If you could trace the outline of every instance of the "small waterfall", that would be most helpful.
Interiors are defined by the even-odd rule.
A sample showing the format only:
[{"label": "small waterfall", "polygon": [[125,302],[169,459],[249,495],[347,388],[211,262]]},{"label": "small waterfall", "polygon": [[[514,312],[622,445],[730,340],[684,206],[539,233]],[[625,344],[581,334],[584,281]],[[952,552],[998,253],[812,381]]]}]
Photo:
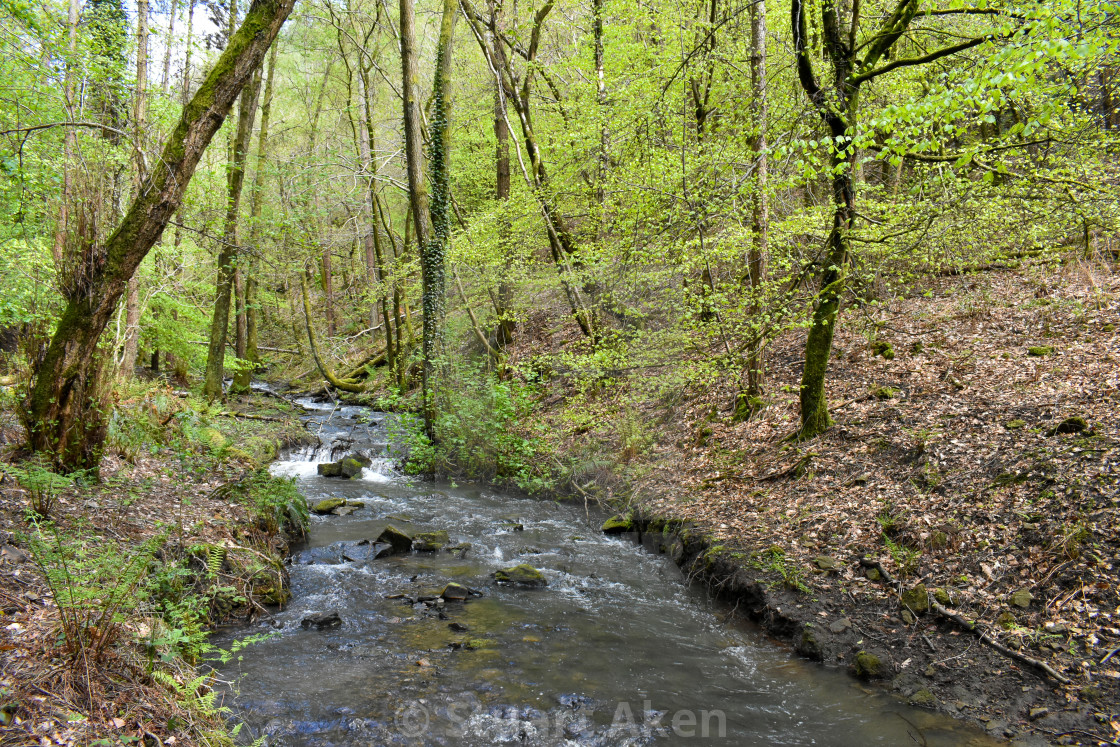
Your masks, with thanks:
[{"label": "small waterfall", "polygon": [[297,398],[294,402],[308,412],[306,420],[309,431],[316,437],[317,442],[294,446],[283,450],[271,468],[273,474],[298,477],[316,476],[318,464],[335,462],[351,455],[359,456],[371,462],[356,479],[374,482],[387,482],[397,475],[386,428],[387,414],[370,411],[366,408]]}]

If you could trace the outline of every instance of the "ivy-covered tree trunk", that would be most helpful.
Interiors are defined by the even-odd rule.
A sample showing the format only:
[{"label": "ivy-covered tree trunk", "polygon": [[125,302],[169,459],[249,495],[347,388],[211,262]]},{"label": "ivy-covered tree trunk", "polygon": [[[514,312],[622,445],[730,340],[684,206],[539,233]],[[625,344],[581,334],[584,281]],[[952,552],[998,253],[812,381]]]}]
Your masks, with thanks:
[{"label": "ivy-covered tree trunk", "polygon": [[50,456],[58,467],[68,469],[97,466],[106,430],[105,403],[96,395],[100,390],[99,342],[135,270],[159,237],[180,203],[203,153],[291,11],[295,0],[254,0],[242,24],[182,114],[143,185],[114,232],[105,241],[97,254],[98,260],[70,292],[51,341],[42,357],[35,361],[24,416],[31,447]]},{"label": "ivy-covered tree trunk", "polygon": [[422,410],[427,435],[434,440],[436,412],[434,388],[436,361],[441,345],[446,285],[444,259],[450,236],[450,189],[449,146],[450,85],[453,30],[457,9],[456,0],[444,0],[440,34],[437,49],[431,113],[429,162],[432,191],[430,201],[423,183],[421,156],[421,124],[417,92],[418,70],[415,42],[415,20],[412,0],[400,0],[400,17],[404,119],[410,202],[420,254],[422,282],[423,327],[422,348]]}]

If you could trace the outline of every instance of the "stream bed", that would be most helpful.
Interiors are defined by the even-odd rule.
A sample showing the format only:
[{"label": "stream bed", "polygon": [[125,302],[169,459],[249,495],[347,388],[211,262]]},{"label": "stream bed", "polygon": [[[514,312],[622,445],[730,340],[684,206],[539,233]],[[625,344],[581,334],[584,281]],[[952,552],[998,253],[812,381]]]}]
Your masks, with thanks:
[{"label": "stream bed", "polygon": [[[274,473],[293,475],[310,503],[336,497],[365,503],[349,516],[314,516],[306,543],[294,548],[290,569],[293,597],[289,606],[257,626],[216,634],[212,642],[223,647],[254,633],[272,632],[274,637],[241,650],[219,673],[229,683],[225,700],[249,741],[265,734],[270,745],[667,745],[682,744],[866,746],[990,744],[983,733],[944,716],[912,707],[883,692],[859,684],[844,672],[801,661],[697,585],[690,585],[671,561],[623,538],[608,538],[597,530],[606,516],[585,506],[514,497],[482,488],[404,478],[392,470],[392,415],[305,401],[307,425],[323,445],[295,451],[273,465]],[[446,529],[453,544],[470,543],[466,552],[416,552],[370,560],[362,555],[389,523],[410,533]],[[497,586],[492,573],[521,562],[538,568],[549,582],[543,589]],[[371,458],[371,465],[350,480],[317,476],[317,465],[357,452]],[[465,601],[431,600],[450,581],[479,592]],[[319,629],[303,621],[336,611],[342,624]]]}]

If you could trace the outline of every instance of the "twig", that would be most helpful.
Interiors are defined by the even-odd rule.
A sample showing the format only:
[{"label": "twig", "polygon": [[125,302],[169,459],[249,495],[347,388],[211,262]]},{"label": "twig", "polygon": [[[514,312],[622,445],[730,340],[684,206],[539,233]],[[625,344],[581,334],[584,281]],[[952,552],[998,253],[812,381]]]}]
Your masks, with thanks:
[{"label": "twig", "polygon": [[[1002,645],[987,633],[978,627],[976,623],[967,620],[962,616],[948,610],[935,600],[929,599],[930,608],[938,615],[955,623],[966,630],[978,636],[979,640],[1003,655],[1041,670],[1060,683],[1069,685],[1071,681],[1044,662],[1025,655]],[[880,562],[866,557],[859,560],[861,566],[876,569],[887,583],[893,585],[897,583]]]}]

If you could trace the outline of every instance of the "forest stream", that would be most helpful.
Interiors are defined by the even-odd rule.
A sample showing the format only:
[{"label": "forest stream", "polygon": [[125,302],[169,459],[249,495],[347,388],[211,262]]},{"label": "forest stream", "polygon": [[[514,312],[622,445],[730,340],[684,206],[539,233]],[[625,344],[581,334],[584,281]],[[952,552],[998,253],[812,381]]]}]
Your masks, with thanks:
[{"label": "forest stream", "polygon": [[[221,672],[231,691],[225,698],[246,739],[266,735],[271,745],[488,745],[497,744],[570,745],[723,744],[736,745],[952,745],[989,743],[982,732],[858,683],[842,671],[798,660],[696,584],[691,584],[670,560],[624,538],[609,538],[598,531],[605,516],[592,507],[516,497],[473,485],[420,481],[394,472],[391,450],[393,416],[353,407],[302,401],[308,426],[323,444],[288,453],[272,466],[275,473],[293,475],[311,505],[328,497],[363,502],[365,506],[345,516],[314,516],[306,543],[295,547],[291,562],[292,602],[258,628],[227,630],[213,640],[222,647],[253,633],[272,632],[271,638],[243,649]],[[469,551],[411,552],[371,560],[375,540],[389,523],[409,533],[447,530],[452,544],[470,543]],[[522,562],[541,570],[548,582],[544,588],[497,586],[492,573]],[[353,453],[365,454],[372,464],[350,480],[318,476],[317,465]],[[437,600],[438,593],[452,581],[473,591],[466,601]],[[325,617],[337,611],[340,625]]]}]

